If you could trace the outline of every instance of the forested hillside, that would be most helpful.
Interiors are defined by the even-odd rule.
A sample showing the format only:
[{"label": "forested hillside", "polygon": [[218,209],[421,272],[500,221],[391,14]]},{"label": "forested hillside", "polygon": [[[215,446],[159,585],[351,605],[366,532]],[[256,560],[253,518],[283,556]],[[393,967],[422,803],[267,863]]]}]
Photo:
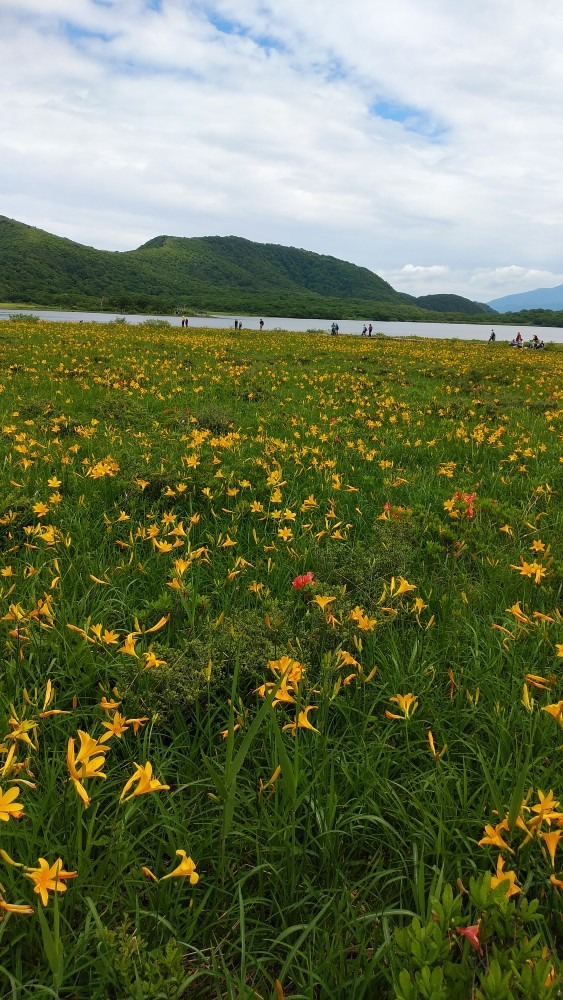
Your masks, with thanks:
[{"label": "forested hillside", "polygon": [[4,217],[0,217],[0,301],[71,308],[116,310],[124,312],[232,312],[286,316],[333,317],[388,320],[454,320],[486,312],[487,308],[458,296],[428,296],[422,301],[398,292],[369,269],[302,249],[269,244],[261,244],[237,237],[156,237],[137,249],[123,252],[97,250]]},{"label": "forested hillside", "polygon": [[460,312],[471,316],[483,314],[495,315],[495,310],[486,304],[469,300],[461,296],[452,294],[431,294],[424,296],[420,296],[415,300],[417,305],[422,308],[442,312]]}]

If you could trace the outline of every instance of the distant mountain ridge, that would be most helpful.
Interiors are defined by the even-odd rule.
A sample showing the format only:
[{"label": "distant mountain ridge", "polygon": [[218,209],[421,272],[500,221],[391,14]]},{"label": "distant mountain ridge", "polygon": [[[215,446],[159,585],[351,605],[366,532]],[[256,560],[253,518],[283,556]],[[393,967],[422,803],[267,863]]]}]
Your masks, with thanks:
[{"label": "distant mountain ridge", "polygon": [[563,310],[563,284],[548,288],[539,288],[525,292],[505,296],[492,300],[487,304],[500,313],[532,309]]},{"label": "distant mountain ridge", "polygon": [[286,246],[258,243],[235,236],[186,237],[158,236],[132,251],[105,251],[86,246],[0,215],[0,301],[41,304],[85,309],[100,308],[120,311],[201,312],[235,312],[253,314],[404,320],[454,319],[493,312],[489,307],[456,295],[427,295],[419,299],[399,292],[371,270],[328,256]]}]

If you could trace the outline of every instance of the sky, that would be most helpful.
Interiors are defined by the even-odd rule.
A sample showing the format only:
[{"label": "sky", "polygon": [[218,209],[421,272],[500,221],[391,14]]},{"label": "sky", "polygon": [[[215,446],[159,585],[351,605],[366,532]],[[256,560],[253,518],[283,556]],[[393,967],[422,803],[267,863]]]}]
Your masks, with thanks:
[{"label": "sky", "polygon": [[563,10],[560,0],[203,0],[0,0],[0,214],[102,250],[131,250],[158,235],[188,236],[227,235],[304,248],[368,267],[401,291],[419,295],[447,291],[485,302],[500,296],[563,283]]}]

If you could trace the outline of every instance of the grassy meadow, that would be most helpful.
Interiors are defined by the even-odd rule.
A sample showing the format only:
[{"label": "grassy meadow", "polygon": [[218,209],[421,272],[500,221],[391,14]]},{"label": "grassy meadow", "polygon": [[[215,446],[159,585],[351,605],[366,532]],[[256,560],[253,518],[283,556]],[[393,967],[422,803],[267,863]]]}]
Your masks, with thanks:
[{"label": "grassy meadow", "polygon": [[1,495],[0,996],[8,998],[219,998],[390,1000],[551,1000],[562,996],[563,788],[563,550],[563,352],[514,351],[502,344],[180,329],[112,324],[56,324],[13,319],[0,325]]}]

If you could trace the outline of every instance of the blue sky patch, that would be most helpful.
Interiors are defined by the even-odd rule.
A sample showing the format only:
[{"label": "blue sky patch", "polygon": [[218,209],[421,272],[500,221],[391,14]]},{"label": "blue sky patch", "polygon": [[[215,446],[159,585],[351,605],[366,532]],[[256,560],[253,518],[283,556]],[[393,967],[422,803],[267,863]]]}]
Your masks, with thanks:
[{"label": "blue sky patch", "polygon": [[430,114],[420,108],[393,101],[379,100],[370,106],[370,115],[396,122],[403,126],[405,130],[418,134],[434,142],[438,142],[447,130],[444,126],[440,126]]},{"label": "blue sky patch", "polygon": [[95,39],[107,42],[111,41],[114,35],[98,31],[93,31],[71,22],[62,20],[59,23],[62,33],[73,42],[79,42],[83,40]]},{"label": "blue sky patch", "polygon": [[208,11],[206,15],[209,22],[220,32],[225,34],[240,35],[244,30],[243,25],[239,22],[224,17],[218,13],[213,11]]},{"label": "blue sky patch", "polygon": [[340,60],[336,58],[332,58],[324,68],[324,73],[325,77],[328,82],[334,82],[348,78],[349,74],[345,67],[344,63]]},{"label": "blue sky patch", "polygon": [[277,39],[266,34],[254,34],[247,26],[240,22],[233,19],[226,18],[216,11],[212,10],[207,10],[206,16],[210,24],[223,34],[246,38],[267,52],[272,51],[285,51],[285,45]]}]

